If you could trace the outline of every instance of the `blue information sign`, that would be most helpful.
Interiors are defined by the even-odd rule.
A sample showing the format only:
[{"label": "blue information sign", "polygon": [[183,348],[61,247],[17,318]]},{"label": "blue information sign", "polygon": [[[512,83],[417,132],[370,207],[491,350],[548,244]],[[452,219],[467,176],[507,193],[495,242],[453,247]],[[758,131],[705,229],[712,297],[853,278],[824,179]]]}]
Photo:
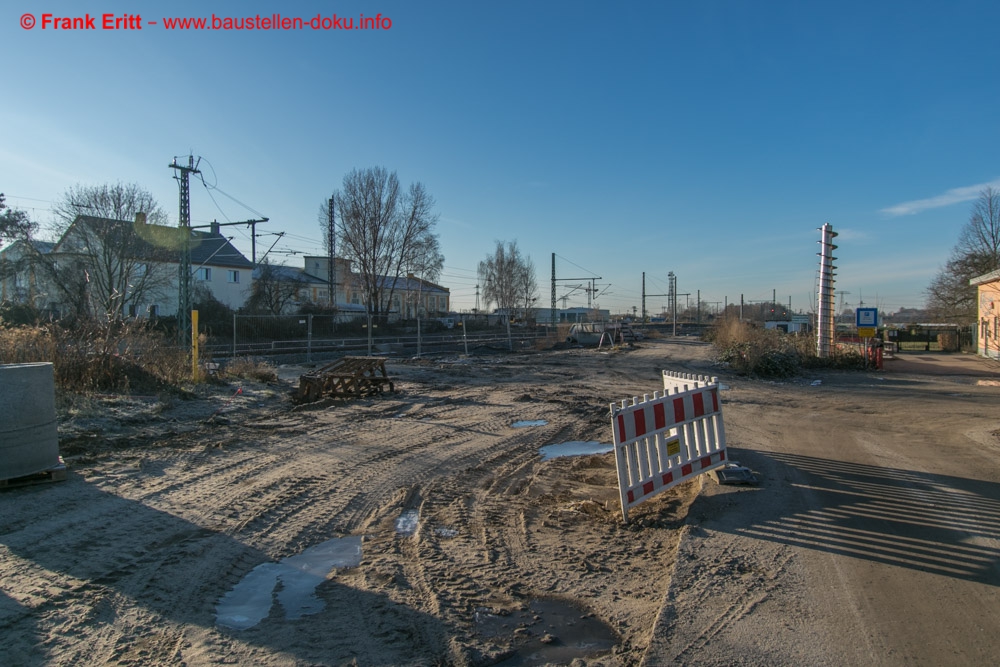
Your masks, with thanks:
[{"label": "blue information sign", "polygon": [[878,327],[878,308],[856,308],[856,327]]}]

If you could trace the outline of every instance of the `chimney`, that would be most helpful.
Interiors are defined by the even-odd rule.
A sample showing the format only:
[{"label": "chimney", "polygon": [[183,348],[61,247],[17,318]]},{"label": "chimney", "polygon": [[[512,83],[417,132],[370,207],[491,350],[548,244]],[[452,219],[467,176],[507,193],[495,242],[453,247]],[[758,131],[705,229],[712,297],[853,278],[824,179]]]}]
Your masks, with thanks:
[{"label": "chimney", "polygon": [[216,236],[220,235],[220,226],[216,219],[211,224],[211,229],[210,227],[211,234]]}]

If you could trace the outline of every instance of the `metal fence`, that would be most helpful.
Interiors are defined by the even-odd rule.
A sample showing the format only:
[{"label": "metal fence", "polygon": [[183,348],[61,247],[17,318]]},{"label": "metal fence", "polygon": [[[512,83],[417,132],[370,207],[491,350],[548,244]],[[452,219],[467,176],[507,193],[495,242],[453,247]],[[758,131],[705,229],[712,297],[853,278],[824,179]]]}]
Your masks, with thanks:
[{"label": "metal fence", "polygon": [[216,338],[201,346],[202,350],[217,358],[237,356],[286,357],[304,358],[309,363],[315,357],[328,357],[343,354],[387,354],[410,356],[438,352],[466,352],[471,348],[485,346],[510,349],[523,349],[534,345],[535,341],[555,335],[555,330],[520,328],[493,328],[469,332],[460,324],[446,332],[425,330],[441,326],[434,320],[423,321],[419,327],[393,327],[398,333],[380,334],[378,325],[363,321],[340,322],[330,315],[262,316],[248,315],[233,315],[232,340]]}]

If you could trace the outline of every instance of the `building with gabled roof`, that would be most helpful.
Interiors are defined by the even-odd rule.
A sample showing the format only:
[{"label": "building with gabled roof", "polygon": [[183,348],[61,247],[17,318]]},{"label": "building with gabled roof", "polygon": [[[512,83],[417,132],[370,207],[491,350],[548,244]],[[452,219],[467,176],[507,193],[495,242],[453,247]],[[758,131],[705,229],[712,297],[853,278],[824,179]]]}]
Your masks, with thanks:
[{"label": "building with gabled roof", "polygon": [[189,234],[193,292],[202,291],[231,308],[241,308],[250,291],[253,264],[220,234],[218,224],[205,231],[79,215],[69,226],[60,238],[44,252],[31,253],[30,274],[22,272],[31,285],[26,287],[34,296],[33,305],[41,306],[57,315],[84,311],[100,316],[110,309],[123,316],[171,316],[176,314],[178,305],[180,253],[185,234]]},{"label": "building with gabled roof", "polygon": [[[297,297],[286,304],[282,312],[289,313],[308,305],[331,307],[354,316],[366,314],[364,295],[359,275],[352,271],[351,261],[343,258],[335,258],[335,280],[336,286],[334,304],[330,304],[329,277],[329,258],[325,256],[305,256],[303,268],[276,265],[271,267],[276,279],[297,287]],[[401,278],[382,277],[387,298],[391,299],[389,311],[391,319],[413,319],[417,317],[440,317],[450,312],[450,289],[410,274]]]},{"label": "building with gabled roof", "polygon": [[1000,269],[971,279],[969,284],[977,288],[977,306],[978,322],[977,351],[980,356],[1000,360]]},{"label": "building with gabled roof", "polygon": [[37,256],[50,254],[56,243],[33,240],[29,241],[18,240],[0,250],[0,303],[6,302],[28,304],[39,310],[46,310],[45,294],[38,290],[39,278],[36,271],[38,264],[34,261]]}]

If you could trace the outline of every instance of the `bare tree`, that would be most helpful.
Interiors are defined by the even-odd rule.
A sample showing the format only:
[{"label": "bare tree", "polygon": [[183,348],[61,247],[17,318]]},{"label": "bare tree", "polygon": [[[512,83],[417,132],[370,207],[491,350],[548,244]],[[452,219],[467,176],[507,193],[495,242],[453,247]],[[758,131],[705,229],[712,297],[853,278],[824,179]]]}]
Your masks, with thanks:
[{"label": "bare tree", "polygon": [[32,234],[37,229],[37,225],[30,220],[26,212],[20,210],[8,208],[5,203],[5,195],[0,192],[0,249],[4,246],[5,242],[24,240],[30,240]]},{"label": "bare tree", "polygon": [[151,194],[138,185],[117,183],[92,186],[69,187],[54,209],[58,219],[56,230],[61,239],[52,253],[38,257],[39,263],[49,275],[52,288],[58,292],[62,302],[78,315],[114,320],[123,318],[129,310],[142,304],[157,291],[167,288],[175,274],[181,237],[176,228],[166,227],[167,216]]},{"label": "bare tree", "polygon": [[518,308],[522,308],[526,313],[534,300],[537,289],[534,266],[530,257],[522,257],[516,241],[505,242],[497,240],[494,253],[478,264],[479,281],[483,287],[483,294],[486,304],[496,303],[498,310],[507,318],[512,317]]},{"label": "bare tree", "polygon": [[980,192],[980,196],[973,206],[969,220],[961,230],[958,241],[945,265],[932,280],[926,291],[927,299],[926,307],[934,318],[963,324],[975,322],[977,315],[976,288],[968,284],[971,278],[1000,269],[1000,190],[990,187]]},{"label": "bare tree", "polygon": [[296,275],[286,275],[283,271],[284,267],[274,265],[265,260],[260,263],[255,271],[252,290],[247,303],[247,311],[275,315],[281,315],[289,305],[297,301],[302,284]]},{"label": "bare tree", "polygon": [[518,289],[519,298],[523,299],[521,306],[523,309],[523,317],[526,321],[530,316],[532,307],[536,299],[537,288],[537,284],[535,276],[535,267],[530,257],[524,257],[522,264],[515,278],[515,283]]},{"label": "bare tree", "polygon": [[443,261],[433,229],[437,219],[433,212],[434,201],[421,183],[412,184],[405,194],[401,191],[397,175],[380,166],[363,170],[353,170],[344,177],[342,190],[336,193],[338,246],[344,257],[351,260],[355,266],[367,309],[370,314],[386,318],[391,307],[396,281],[409,271],[438,272]]}]

